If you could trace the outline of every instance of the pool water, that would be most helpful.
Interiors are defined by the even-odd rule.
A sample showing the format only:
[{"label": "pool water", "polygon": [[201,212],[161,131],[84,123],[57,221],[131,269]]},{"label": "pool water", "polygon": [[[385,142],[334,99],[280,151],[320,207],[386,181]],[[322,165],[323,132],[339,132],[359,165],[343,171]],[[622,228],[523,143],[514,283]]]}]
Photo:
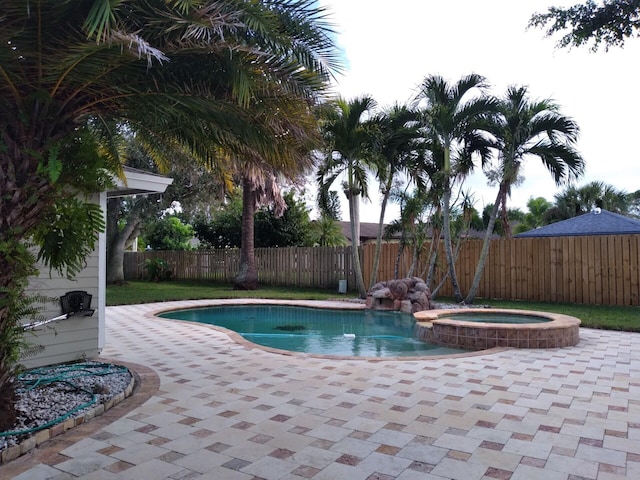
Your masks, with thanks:
[{"label": "pool water", "polygon": [[251,306],[226,306],[181,310],[163,313],[160,317],[198,322],[223,327],[238,333],[251,342],[261,345],[278,349],[307,353],[343,356],[377,357],[440,355],[466,352],[467,350],[442,347],[426,343],[415,338],[415,320],[412,315],[393,312],[384,312],[368,310],[338,310],[276,305],[253,305]]}]

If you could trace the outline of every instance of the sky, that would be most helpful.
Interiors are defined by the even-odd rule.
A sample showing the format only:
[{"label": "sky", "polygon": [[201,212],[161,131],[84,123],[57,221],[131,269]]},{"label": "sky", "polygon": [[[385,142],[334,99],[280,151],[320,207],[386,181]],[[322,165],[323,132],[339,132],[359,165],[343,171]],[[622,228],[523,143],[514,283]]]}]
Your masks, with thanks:
[{"label": "sky", "polygon": [[[549,6],[571,6],[580,0],[481,0],[319,0],[328,9],[337,34],[336,40],[344,56],[345,72],[337,77],[334,92],[347,99],[370,94],[381,108],[410,101],[422,79],[436,73],[453,83],[471,72],[484,76],[492,86],[491,94],[502,95],[509,85],[527,85],[532,99],[552,98],[560,105],[562,113],[575,119],[582,131],[577,146],[585,161],[586,171],[577,186],[598,179],[626,191],[640,190],[640,160],[635,141],[639,134],[637,116],[640,109],[638,62],[640,58],[640,39],[629,39],[624,47],[592,52],[587,48],[556,49],[558,37],[546,38],[543,29],[526,29],[531,14],[546,11]],[[529,158],[523,172],[526,180],[513,190],[509,206],[525,210],[528,198],[541,196],[550,201],[561,190],[537,158]],[[466,181],[464,189],[474,191],[478,211],[495,200],[496,188],[488,186],[483,174],[476,174]],[[361,222],[378,222],[378,199],[372,194],[372,202],[361,206]],[[387,222],[397,217],[399,210],[395,207],[385,216]],[[342,206],[343,219],[348,220],[346,201]],[[375,183],[371,182],[371,193],[375,193]]]}]

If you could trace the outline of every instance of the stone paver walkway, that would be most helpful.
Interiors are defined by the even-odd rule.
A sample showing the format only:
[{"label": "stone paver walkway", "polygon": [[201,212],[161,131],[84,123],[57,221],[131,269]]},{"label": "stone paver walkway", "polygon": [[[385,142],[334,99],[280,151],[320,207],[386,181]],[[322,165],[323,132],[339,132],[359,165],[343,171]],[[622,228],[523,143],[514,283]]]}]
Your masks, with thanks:
[{"label": "stone paver walkway", "polygon": [[640,479],[640,334],[581,329],[578,347],[542,350],[511,350],[460,358],[409,359],[400,361],[339,360],[280,355],[262,350],[245,348],[208,326],[155,318],[148,314],[161,308],[192,306],[203,302],[179,302],[107,308],[107,358],[147,366],[159,375],[159,388],[148,400],[102,428],[49,455],[27,456],[0,467],[0,477],[20,480],[115,479],[325,480],[560,479]]}]

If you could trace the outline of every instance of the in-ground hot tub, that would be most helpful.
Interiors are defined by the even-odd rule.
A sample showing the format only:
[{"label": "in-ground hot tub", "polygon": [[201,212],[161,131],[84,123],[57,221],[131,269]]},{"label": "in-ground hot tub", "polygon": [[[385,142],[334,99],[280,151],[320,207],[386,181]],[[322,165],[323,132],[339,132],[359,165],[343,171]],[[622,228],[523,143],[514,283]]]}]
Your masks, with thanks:
[{"label": "in-ground hot tub", "polygon": [[471,350],[479,350],[498,347],[525,348],[554,348],[572,346],[578,344],[580,320],[574,317],[554,313],[504,309],[468,309],[428,310],[415,313],[417,333],[418,338],[433,344],[454,348],[461,348]]}]

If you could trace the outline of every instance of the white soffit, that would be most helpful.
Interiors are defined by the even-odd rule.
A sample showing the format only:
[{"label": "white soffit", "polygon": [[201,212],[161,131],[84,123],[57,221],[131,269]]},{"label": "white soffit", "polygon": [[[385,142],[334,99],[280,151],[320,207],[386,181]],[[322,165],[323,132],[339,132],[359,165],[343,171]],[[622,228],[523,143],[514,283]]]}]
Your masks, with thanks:
[{"label": "white soffit", "polygon": [[137,195],[143,195],[159,193],[163,193],[169,185],[173,183],[173,179],[165,176],[147,172],[129,167],[123,167],[125,178],[124,182],[120,177],[115,179],[115,188],[108,191],[106,196],[110,198]]}]

